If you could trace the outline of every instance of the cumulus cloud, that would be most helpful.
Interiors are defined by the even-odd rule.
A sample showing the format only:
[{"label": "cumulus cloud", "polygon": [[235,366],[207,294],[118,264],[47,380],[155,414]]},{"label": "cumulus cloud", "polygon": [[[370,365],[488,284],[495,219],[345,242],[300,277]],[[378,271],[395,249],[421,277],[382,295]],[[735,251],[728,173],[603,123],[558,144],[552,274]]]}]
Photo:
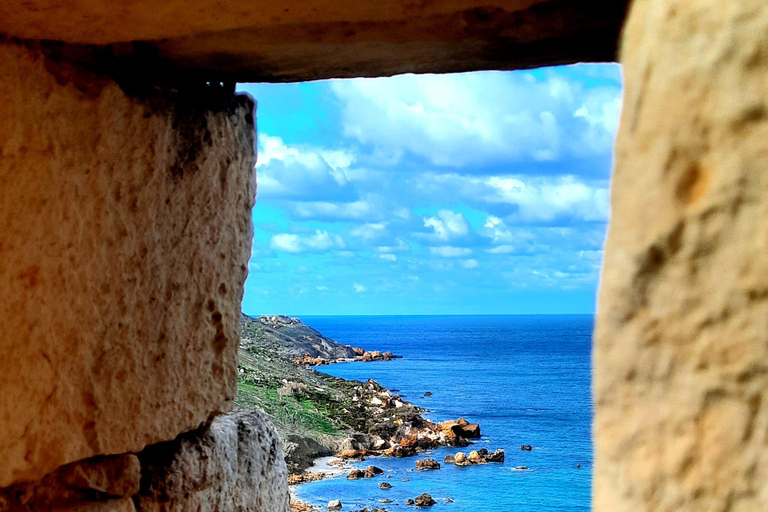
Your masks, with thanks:
[{"label": "cumulus cloud", "polygon": [[388,253],[384,253],[386,254],[381,254],[378,256],[382,259],[394,262],[397,261],[397,256],[394,254]]},{"label": "cumulus cloud", "polygon": [[569,157],[574,158],[609,153],[616,129],[620,102],[621,85],[617,67],[612,79],[604,78],[598,82],[576,67],[571,68],[569,80],[556,71],[545,70],[511,73],[483,73],[440,75],[404,75],[385,79],[332,82],[332,90],[343,103],[342,114],[345,135],[376,146],[383,157],[395,161],[406,152],[423,157],[435,165],[457,167],[501,161],[547,161]]},{"label": "cumulus cloud", "polygon": [[574,176],[524,176],[516,175],[470,176],[453,173],[443,174],[428,173],[415,178],[421,190],[428,190],[431,195],[444,196],[452,192],[460,198],[473,204],[498,207],[513,212],[510,216],[521,222],[550,222],[565,219],[581,221],[607,221],[609,214],[610,195],[607,182],[600,180],[591,181],[580,179]]},{"label": "cumulus cloud", "polygon": [[466,269],[473,269],[478,267],[479,265],[478,261],[474,259],[468,259],[460,261],[461,266]]},{"label": "cumulus cloud", "polygon": [[353,286],[354,291],[357,293],[362,293],[368,290],[367,289],[364,285],[358,283],[354,283]]},{"label": "cumulus cloud", "polygon": [[436,247],[430,247],[429,250],[431,255],[436,256],[449,258],[467,256],[472,253],[472,249],[468,248],[461,247],[447,246],[440,246]]},{"label": "cumulus cloud", "polygon": [[344,244],[343,239],[338,235],[332,234],[327,231],[317,230],[314,235],[302,235],[286,233],[278,234],[273,236],[270,241],[270,247],[275,250],[292,253],[311,252],[320,252],[335,248],[343,248]]},{"label": "cumulus cloud", "polygon": [[258,137],[259,150],[256,165],[259,196],[266,199],[288,199],[292,200],[321,199],[348,200],[354,198],[356,194],[353,188],[347,186],[348,182],[345,172],[355,160],[355,155],[350,152],[338,149],[333,150],[308,146],[290,146],[285,144],[281,138],[262,133]]},{"label": "cumulus cloud", "polygon": [[469,225],[464,217],[462,213],[455,213],[450,210],[440,210],[435,217],[424,217],[424,226],[433,228],[436,237],[442,240],[446,240],[465,235],[469,232]]}]

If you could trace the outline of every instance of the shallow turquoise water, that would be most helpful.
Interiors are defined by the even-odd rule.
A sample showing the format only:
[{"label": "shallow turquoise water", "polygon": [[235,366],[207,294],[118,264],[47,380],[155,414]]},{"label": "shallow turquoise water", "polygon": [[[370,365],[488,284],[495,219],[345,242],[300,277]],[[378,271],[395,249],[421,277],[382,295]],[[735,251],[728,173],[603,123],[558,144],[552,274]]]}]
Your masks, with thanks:
[{"label": "shallow turquoise water", "polygon": [[[483,436],[474,447],[437,449],[430,455],[441,463],[446,454],[483,448],[505,448],[506,463],[464,467],[445,465],[438,471],[415,472],[415,459],[372,458],[357,465],[375,464],[385,470],[385,477],[354,481],[337,478],[298,486],[297,497],[318,506],[340,498],[346,510],[379,505],[389,510],[406,510],[405,501],[427,491],[439,502],[431,511],[462,512],[588,511],[591,501],[592,453],[591,431],[592,405],[590,382],[592,315],[532,316],[330,317],[303,317],[304,322],[339,342],[372,350],[390,350],[405,358],[388,362],[340,364],[321,368],[324,372],[348,379],[374,379],[390,389],[397,389],[412,402],[433,411],[427,416],[436,422],[461,417],[480,423]],[[377,484],[386,479],[394,488],[381,491]],[[534,446],[533,452],[519,450],[522,443]],[[377,503],[382,498],[392,499],[392,504]],[[528,471],[515,470],[516,466],[528,466]],[[447,496],[456,502],[442,502]],[[433,397],[422,396],[431,390]]]}]

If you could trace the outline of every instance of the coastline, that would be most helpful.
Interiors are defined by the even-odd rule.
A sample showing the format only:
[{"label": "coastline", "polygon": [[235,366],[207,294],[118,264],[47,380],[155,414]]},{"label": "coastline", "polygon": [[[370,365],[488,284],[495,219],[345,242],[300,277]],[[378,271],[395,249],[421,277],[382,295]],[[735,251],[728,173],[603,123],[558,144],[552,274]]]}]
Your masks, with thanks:
[{"label": "coastline", "polygon": [[[300,485],[316,481],[346,476],[346,480],[356,480],[362,478],[372,478],[382,471],[375,466],[368,466],[365,471],[352,469],[348,462],[365,460],[369,457],[388,457],[407,458],[431,454],[430,450],[442,447],[467,447],[475,443],[471,440],[480,438],[480,425],[472,424],[462,418],[436,423],[421,417],[420,413],[427,411],[402,399],[402,397],[385,388],[375,381],[370,379],[364,383],[358,381],[344,380],[351,384],[365,384],[355,388],[359,391],[362,387],[376,392],[369,402],[384,409],[394,404],[395,410],[407,408],[415,412],[410,429],[397,428],[386,446],[387,441],[380,436],[368,440],[369,448],[351,448],[331,456],[316,457],[311,466],[298,473],[292,473],[289,477],[292,512],[300,512],[316,510],[316,506],[299,500],[296,496],[295,489]],[[491,453],[486,449],[471,450],[468,455],[460,451],[454,456],[446,456],[441,463],[462,466],[504,461],[504,449]],[[430,458],[416,460],[415,470],[432,470],[440,468],[440,463]],[[391,425],[390,421],[374,414],[373,419],[380,421],[372,427],[383,432]],[[350,362],[340,360],[325,364]],[[367,434],[358,432],[361,437]],[[428,391],[425,396],[432,395]]]},{"label": "coastline", "polygon": [[[472,440],[480,438],[480,425],[471,423],[461,418],[437,423],[421,416],[426,410],[408,401],[396,390],[388,389],[372,379],[366,381],[348,380],[323,373],[312,367],[351,362],[386,362],[400,358],[391,352],[370,351],[338,343],[294,318],[275,316],[253,318],[243,315],[241,322],[242,332],[240,351],[237,407],[265,410],[282,438],[289,474],[288,479],[296,511],[313,509],[295,499],[296,485],[322,479],[337,478],[347,472],[347,479],[372,478],[382,472],[372,465],[364,471],[350,468],[349,463],[362,461],[371,456],[407,458],[423,454],[440,447],[468,447]],[[503,450],[490,455],[488,450],[481,449],[459,457],[448,457],[440,462],[461,465],[481,464],[503,461]],[[441,463],[429,458],[417,461],[415,469],[438,469]]]}]

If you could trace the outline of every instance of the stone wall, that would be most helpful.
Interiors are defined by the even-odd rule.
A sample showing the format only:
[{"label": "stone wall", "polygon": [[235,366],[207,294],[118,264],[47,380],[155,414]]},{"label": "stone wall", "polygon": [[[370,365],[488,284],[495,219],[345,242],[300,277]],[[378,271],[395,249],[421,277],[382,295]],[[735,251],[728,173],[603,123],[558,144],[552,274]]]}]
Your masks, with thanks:
[{"label": "stone wall", "polygon": [[768,511],[768,437],[768,409],[763,403],[768,385],[768,89],[768,3],[755,0],[635,0],[625,31],[621,56],[625,77],[625,93],[612,187],[612,212],[601,283],[594,365],[596,469],[594,479],[594,510],[601,512]]},{"label": "stone wall", "polygon": [[252,238],[251,209],[254,202],[254,104],[218,86],[164,92],[136,86],[124,89],[111,80],[47,59],[37,50],[11,44],[0,44],[0,252],[0,344],[0,488],[18,480],[36,479],[63,464],[97,455],[142,451],[144,447],[198,428],[216,413],[230,410],[235,392],[240,309]]}]

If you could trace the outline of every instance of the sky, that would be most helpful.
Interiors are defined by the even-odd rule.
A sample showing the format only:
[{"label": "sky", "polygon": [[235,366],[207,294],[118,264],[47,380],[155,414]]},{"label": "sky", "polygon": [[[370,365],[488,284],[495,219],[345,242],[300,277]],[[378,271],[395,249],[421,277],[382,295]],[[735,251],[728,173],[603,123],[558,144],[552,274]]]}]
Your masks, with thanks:
[{"label": "sky", "polygon": [[246,314],[330,315],[513,314],[593,313],[609,208],[609,182],[613,146],[621,103],[621,68],[616,64],[580,65],[511,72],[489,72],[443,75],[405,75],[389,78],[321,81],[295,84],[242,84],[237,88],[257,100],[257,202],[252,214],[255,233],[243,306]]}]

